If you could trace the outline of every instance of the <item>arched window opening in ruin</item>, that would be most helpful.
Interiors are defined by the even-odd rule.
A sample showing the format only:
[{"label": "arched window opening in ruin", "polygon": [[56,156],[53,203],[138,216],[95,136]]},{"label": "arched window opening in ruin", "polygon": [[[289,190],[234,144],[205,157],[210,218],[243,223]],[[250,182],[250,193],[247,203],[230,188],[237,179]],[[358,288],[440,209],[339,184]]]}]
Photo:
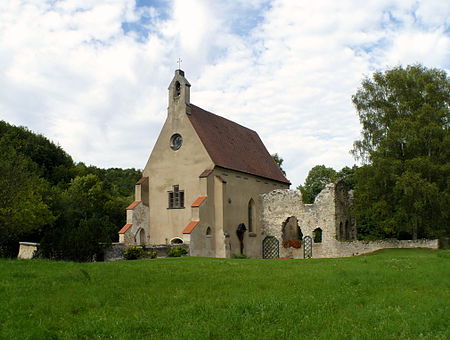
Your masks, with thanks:
[{"label": "arched window opening in ruin", "polygon": [[344,236],[343,224],[341,221],[339,224],[339,228],[336,236],[337,240],[343,240]]},{"label": "arched window opening in ruin", "polygon": [[322,243],[322,229],[320,228],[316,228],[313,232],[313,237],[314,243]]},{"label": "arched window opening in ruin", "polygon": [[255,203],[254,202],[251,198],[248,204],[248,230],[249,232],[253,232],[254,230],[255,212],[255,206],[254,208]]},{"label": "arched window opening in ruin", "polygon": [[211,236],[212,235],[212,231],[211,227],[208,226],[206,230],[206,236]]},{"label": "arched window opening in ruin", "polygon": [[172,239],[171,239],[170,243],[175,245],[182,244],[183,244],[183,240],[181,238],[177,237]]},{"label": "arched window opening in ruin", "polygon": [[347,219],[345,222],[344,236],[345,240],[349,240],[350,238],[350,234],[349,223]]},{"label": "arched window opening in ruin", "polygon": [[285,222],[283,223],[282,228],[282,241],[302,240],[303,234],[298,224],[298,219],[294,216],[290,216],[292,217],[287,218]]}]

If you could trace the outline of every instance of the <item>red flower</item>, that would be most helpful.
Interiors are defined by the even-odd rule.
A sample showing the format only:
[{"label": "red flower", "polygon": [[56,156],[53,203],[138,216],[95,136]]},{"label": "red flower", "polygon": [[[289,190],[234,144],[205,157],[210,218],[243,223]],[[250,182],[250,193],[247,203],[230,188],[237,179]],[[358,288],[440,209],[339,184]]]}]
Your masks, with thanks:
[{"label": "red flower", "polygon": [[288,241],[283,241],[282,245],[285,249],[286,248],[292,247],[297,249],[301,248],[301,241],[299,240],[286,240]]}]

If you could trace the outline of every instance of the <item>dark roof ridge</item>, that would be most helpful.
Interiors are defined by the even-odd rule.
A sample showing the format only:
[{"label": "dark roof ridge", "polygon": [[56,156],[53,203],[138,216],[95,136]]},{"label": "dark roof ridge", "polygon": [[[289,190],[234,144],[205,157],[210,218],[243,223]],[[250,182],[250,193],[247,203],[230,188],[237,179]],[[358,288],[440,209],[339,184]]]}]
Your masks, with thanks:
[{"label": "dark roof ridge", "polygon": [[194,107],[214,116],[220,119],[226,120],[227,121],[242,128],[250,131],[254,133],[258,133],[256,131],[240,124],[233,121],[227,118],[223,117],[219,115],[204,109],[194,104],[190,103],[189,105],[192,107]]}]

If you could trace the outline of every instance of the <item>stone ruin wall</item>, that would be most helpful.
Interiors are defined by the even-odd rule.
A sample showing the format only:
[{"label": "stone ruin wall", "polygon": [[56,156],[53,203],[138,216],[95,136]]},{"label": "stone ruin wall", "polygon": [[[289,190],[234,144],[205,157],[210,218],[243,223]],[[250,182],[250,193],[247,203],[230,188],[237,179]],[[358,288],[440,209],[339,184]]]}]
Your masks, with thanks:
[{"label": "stone ruin wall", "polygon": [[[301,249],[282,248],[282,225],[289,217],[293,216],[297,218],[299,226],[304,236],[313,236],[313,231],[317,228],[322,229],[322,243],[313,243],[313,258],[347,257],[359,255],[387,248],[438,248],[438,240],[396,240],[362,241],[356,240],[356,226],[350,214],[350,210],[352,202],[352,195],[347,192],[343,184],[328,184],[316,198],[314,204],[303,204],[301,193],[295,190],[285,189],[278,189],[260,196],[262,211],[260,225],[265,236],[275,236],[280,244],[280,257],[290,256],[296,258],[303,258],[303,244]],[[339,230],[341,221],[345,227],[345,221],[349,221],[349,229],[345,240],[340,240]]]},{"label": "stone ruin wall", "polygon": [[324,244],[331,243],[336,234],[335,221],[334,196],[334,184],[327,186],[317,197],[314,204],[303,204],[300,191],[285,189],[278,189],[261,195],[261,205],[262,209],[261,220],[262,231],[267,236],[275,236],[278,240],[280,244],[280,257],[286,257],[303,258],[303,247],[299,249],[287,248],[282,247],[282,227],[289,217],[296,217],[303,236],[309,236],[313,237],[313,233],[316,228],[322,229],[322,243],[313,243],[313,257],[327,257],[321,255],[323,252]]}]

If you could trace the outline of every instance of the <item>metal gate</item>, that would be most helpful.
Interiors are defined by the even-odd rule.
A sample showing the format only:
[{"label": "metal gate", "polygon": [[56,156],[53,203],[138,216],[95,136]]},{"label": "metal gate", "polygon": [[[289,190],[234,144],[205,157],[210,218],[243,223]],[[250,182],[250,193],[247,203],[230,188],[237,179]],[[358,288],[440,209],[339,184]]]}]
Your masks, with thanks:
[{"label": "metal gate", "polygon": [[312,240],[311,236],[305,236],[303,239],[304,253],[304,257],[305,259],[310,258],[312,258]]},{"label": "metal gate", "polygon": [[272,236],[266,236],[263,241],[262,244],[262,251],[263,259],[274,259],[279,258],[279,242],[276,237]]}]

